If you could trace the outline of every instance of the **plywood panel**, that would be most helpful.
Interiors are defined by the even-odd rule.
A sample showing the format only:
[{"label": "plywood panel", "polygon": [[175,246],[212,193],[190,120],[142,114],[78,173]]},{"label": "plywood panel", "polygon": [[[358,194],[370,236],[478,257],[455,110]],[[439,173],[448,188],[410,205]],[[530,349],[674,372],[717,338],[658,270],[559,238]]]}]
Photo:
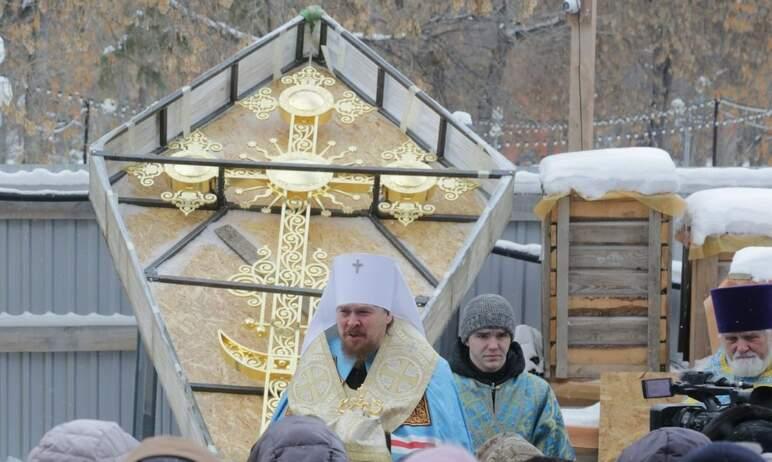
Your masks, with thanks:
[{"label": "plywood panel", "polygon": [[[575,366],[578,365],[591,365],[595,366],[616,365],[633,365],[640,366],[645,368],[648,356],[648,348],[645,346],[615,346],[611,347],[601,346],[595,347],[570,347],[567,351],[568,364]],[[667,346],[665,342],[659,344],[659,348],[660,363],[665,363],[667,360]],[[550,350],[551,360],[556,360],[556,349],[554,344]]]},{"label": "plywood panel", "polygon": [[610,373],[601,375],[601,386],[600,399],[601,405],[599,439],[599,462],[615,462],[621,451],[635,441],[649,432],[649,411],[652,406],[659,403],[675,403],[683,401],[683,397],[674,397],[665,399],[645,400],[642,395],[641,386],[641,379],[671,377],[669,373],[649,372],[643,373]]}]

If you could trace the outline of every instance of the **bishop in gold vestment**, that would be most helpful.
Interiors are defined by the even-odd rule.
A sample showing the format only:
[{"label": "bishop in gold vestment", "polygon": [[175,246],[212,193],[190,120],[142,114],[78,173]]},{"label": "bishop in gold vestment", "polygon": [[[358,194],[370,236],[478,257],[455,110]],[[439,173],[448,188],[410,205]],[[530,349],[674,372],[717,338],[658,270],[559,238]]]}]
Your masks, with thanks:
[{"label": "bishop in gold vestment", "polygon": [[351,461],[397,461],[413,451],[443,443],[455,444],[471,450],[471,442],[451,371],[447,362],[436,353],[426,339],[414,299],[396,262],[387,257],[362,254],[350,254],[337,257],[333,263],[331,276],[308,330],[297,369],[273,416],[274,421],[285,415],[317,415],[342,438]]}]

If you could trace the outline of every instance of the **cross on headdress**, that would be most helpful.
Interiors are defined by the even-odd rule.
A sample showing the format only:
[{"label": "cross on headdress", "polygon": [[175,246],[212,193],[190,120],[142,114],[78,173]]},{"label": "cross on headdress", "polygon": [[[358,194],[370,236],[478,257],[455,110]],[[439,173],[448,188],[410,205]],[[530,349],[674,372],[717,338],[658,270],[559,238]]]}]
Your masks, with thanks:
[{"label": "cross on headdress", "polygon": [[358,258],[352,265],[355,269],[356,274],[358,274],[361,267],[365,266],[364,265]]}]

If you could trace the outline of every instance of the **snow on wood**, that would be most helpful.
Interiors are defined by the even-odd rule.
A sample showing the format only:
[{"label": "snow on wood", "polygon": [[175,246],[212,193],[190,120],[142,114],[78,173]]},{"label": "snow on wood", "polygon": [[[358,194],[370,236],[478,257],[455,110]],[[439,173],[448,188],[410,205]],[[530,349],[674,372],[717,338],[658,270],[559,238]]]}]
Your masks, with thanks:
[{"label": "snow on wood", "polygon": [[518,170],[515,174],[514,190],[515,194],[535,194],[542,195],[542,188],[540,179],[538,173]]},{"label": "snow on wood", "polygon": [[648,195],[678,192],[678,180],[675,165],[667,152],[656,148],[636,147],[573,152],[548,156],[540,162],[540,178],[545,194],[562,194],[574,191],[588,199],[597,199],[610,192],[617,191],[629,191]]},{"label": "snow on wood", "polygon": [[522,244],[506,240],[497,240],[495,243],[495,247],[506,250],[532,255],[536,257],[540,257],[541,253],[541,244]]},{"label": "snow on wood", "polygon": [[732,261],[729,272],[731,274],[746,274],[751,276],[752,280],[757,281],[772,281],[772,247],[747,247],[736,252]]},{"label": "snow on wood", "polygon": [[0,170],[0,193],[5,193],[27,195],[86,195],[88,192],[89,178],[87,170],[66,170],[54,171],[44,168],[35,168],[31,170],[4,171]]},{"label": "snow on wood", "polygon": [[40,314],[26,312],[18,315],[13,315],[6,313],[0,313],[0,327],[71,327],[94,326],[136,326],[136,322],[135,317],[116,313],[111,315],[103,315],[95,313],[84,315],[73,313],[59,314],[51,312]]},{"label": "snow on wood", "polygon": [[772,236],[772,189],[752,188],[719,188],[700,191],[691,195],[686,199],[687,209],[683,219],[683,224],[690,227],[690,241],[696,245],[703,245],[707,236],[727,234],[746,234]]}]

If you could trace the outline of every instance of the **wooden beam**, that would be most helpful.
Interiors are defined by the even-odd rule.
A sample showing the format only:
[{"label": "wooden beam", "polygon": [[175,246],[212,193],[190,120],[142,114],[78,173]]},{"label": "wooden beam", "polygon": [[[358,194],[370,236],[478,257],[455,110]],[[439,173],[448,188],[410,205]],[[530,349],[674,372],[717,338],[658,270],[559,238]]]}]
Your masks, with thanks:
[{"label": "wooden beam", "polygon": [[[649,339],[649,323],[647,317],[610,316],[582,316],[568,318],[568,347],[581,346],[608,345],[648,345]],[[666,326],[667,320],[659,317],[660,335],[659,341],[666,341]],[[556,341],[555,335],[556,321],[551,319],[550,341]]]},{"label": "wooden beam", "polygon": [[[649,370],[659,371],[660,367],[659,351],[660,333],[661,328],[660,323],[660,295],[662,291],[660,272],[661,264],[661,235],[660,230],[661,218],[661,214],[651,209],[649,219],[649,241],[648,264],[648,357],[647,363]],[[670,285],[669,279],[666,287]]]},{"label": "wooden beam", "polygon": [[[552,301],[557,299],[551,296],[551,259],[546,257],[545,250],[551,241],[551,234],[556,234],[556,227],[552,226],[548,218],[543,220],[541,225],[542,237],[542,255],[541,269],[542,273],[541,284],[541,329],[543,341],[542,351],[548,351],[549,346],[550,320],[552,309]],[[545,355],[544,360],[544,370],[545,376],[549,377],[551,374],[549,357]],[[555,308],[558,303],[555,301]],[[554,311],[557,312],[557,307]]]},{"label": "wooden beam", "polygon": [[557,309],[557,329],[556,342],[557,358],[553,361],[556,365],[556,377],[561,378],[567,378],[568,354],[568,308],[569,286],[569,228],[570,202],[569,196],[558,200],[557,253],[557,279],[556,283]]},{"label": "wooden beam", "polygon": [[133,317],[125,316],[116,317],[95,315],[76,315],[72,314],[58,315],[49,313],[41,315],[24,314],[19,316],[7,315],[0,315],[0,353],[19,352],[66,352],[89,351],[135,351],[137,344],[137,326]]},{"label": "wooden beam", "polygon": [[593,149],[593,118],[595,86],[594,81],[596,21],[597,0],[582,0],[579,14],[569,14],[567,20],[571,29],[571,33],[569,89],[569,135],[568,148],[572,151]]},{"label": "wooden beam", "polygon": [[711,289],[718,286],[718,256],[713,256],[691,261],[692,269],[691,304],[689,346],[690,353],[689,358],[691,365],[695,361],[711,354],[706,315],[702,308],[704,299],[709,295]]}]

